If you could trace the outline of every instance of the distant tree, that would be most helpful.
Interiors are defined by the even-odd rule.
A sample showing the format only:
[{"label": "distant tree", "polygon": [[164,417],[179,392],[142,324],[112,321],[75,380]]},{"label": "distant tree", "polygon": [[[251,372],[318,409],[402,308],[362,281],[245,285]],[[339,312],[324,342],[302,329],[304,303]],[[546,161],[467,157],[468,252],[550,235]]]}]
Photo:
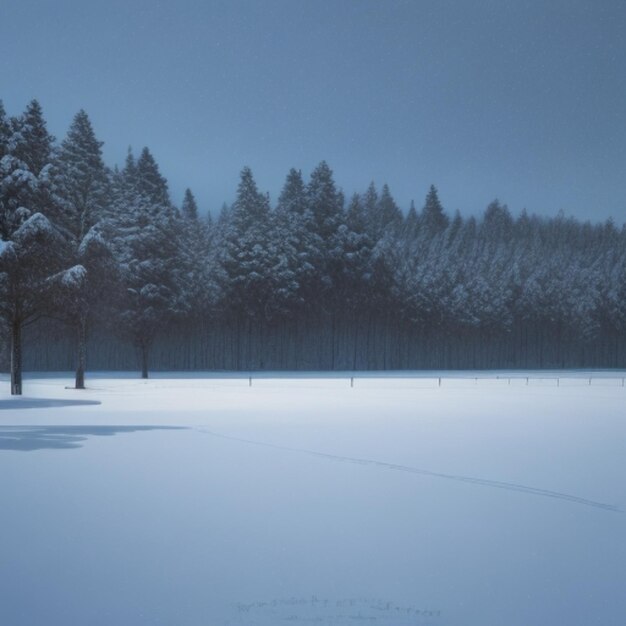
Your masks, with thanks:
[{"label": "distant tree", "polygon": [[192,223],[196,223],[198,219],[198,209],[197,204],[195,198],[193,194],[188,187],[185,191],[183,202],[181,206],[181,213],[184,218],[188,220]]},{"label": "distant tree", "polygon": [[236,199],[228,219],[228,224],[224,231],[224,249],[223,265],[225,281],[224,290],[229,310],[241,318],[262,319],[271,315],[272,291],[272,260],[269,245],[270,209],[267,197],[259,192],[250,167],[244,167],[241,173]]},{"label": "distant tree", "polygon": [[319,251],[319,241],[312,230],[313,216],[308,206],[307,193],[301,171],[292,168],[287,175],[285,182],[280,194],[273,219],[271,238],[276,259],[275,288],[277,292],[277,306],[280,312],[301,314],[305,302],[304,291],[307,285],[312,284],[315,274],[314,260]]},{"label": "distant tree", "polygon": [[210,223],[200,218],[196,201],[194,196],[190,189],[186,189],[181,209],[181,217],[179,221],[180,230],[178,252],[181,270],[180,275],[182,297],[186,303],[187,315],[197,319],[205,316],[208,309],[215,301],[217,297],[217,287],[211,271],[210,256]]},{"label": "distant tree", "polygon": [[307,205],[310,212],[311,263],[315,269],[314,281],[304,286],[305,299],[315,310],[324,309],[332,298],[333,286],[337,278],[337,273],[341,271],[343,250],[343,237],[338,230],[344,222],[343,207],[343,195],[337,190],[332,171],[326,162],[322,161],[312,172],[307,188]]},{"label": "distant tree", "polygon": [[379,240],[384,234],[390,231],[397,232],[402,224],[403,218],[402,214],[395,202],[392,196],[388,185],[384,184],[376,206],[376,216],[375,231]]},{"label": "distant tree", "polygon": [[421,224],[426,233],[431,236],[443,232],[447,226],[450,220],[445,213],[438,196],[438,192],[435,186],[431,185],[424,204],[421,215]]},{"label": "distant tree", "polygon": [[378,240],[382,234],[382,229],[379,217],[379,196],[374,182],[372,181],[363,195],[360,200],[366,220],[368,233],[373,242]]},{"label": "distant tree", "polygon": [[329,243],[343,219],[343,195],[337,190],[332,171],[326,162],[322,161],[312,172],[307,188],[307,200],[314,222],[313,226],[320,237],[325,241]]},{"label": "distant tree", "polygon": [[509,211],[507,206],[502,204],[496,199],[489,204],[486,209],[483,217],[482,230],[485,237],[490,240],[496,242],[507,242],[513,235],[514,221]]},{"label": "distant tree", "polygon": [[411,241],[416,239],[419,221],[419,217],[413,200],[411,200],[410,207],[404,220],[402,228],[402,239],[406,241]]}]

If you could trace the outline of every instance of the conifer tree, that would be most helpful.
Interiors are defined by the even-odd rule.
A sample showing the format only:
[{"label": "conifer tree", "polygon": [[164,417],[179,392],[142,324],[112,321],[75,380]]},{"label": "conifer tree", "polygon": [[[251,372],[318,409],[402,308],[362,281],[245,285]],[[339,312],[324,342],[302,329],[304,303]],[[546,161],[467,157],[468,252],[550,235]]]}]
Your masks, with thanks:
[{"label": "conifer tree", "polygon": [[131,152],[127,156],[125,168],[115,180],[115,218],[111,224],[109,233],[120,264],[120,270],[125,289],[125,296],[120,304],[119,319],[121,332],[131,339],[139,355],[142,378],[148,378],[149,353],[155,338],[173,318],[185,312],[188,306],[181,288],[182,284],[180,258],[178,254],[180,228],[170,199],[166,181],[161,175],[154,159],[148,149],[144,148],[136,163]]},{"label": "conifer tree", "polygon": [[201,219],[199,215],[196,200],[190,189],[186,189],[181,207],[179,256],[181,288],[187,309],[187,314],[197,319],[206,314],[207,310],[216,298],[216,287],[214,278],[210,274],[209,233],[210,223]]},{"label": "conifer tree", "polygon": [[427,235],[432,236],[440,233],[447,227],[449,220],[444,211],[438,196],[438,192],[435,186],[431,185],[425,201],[421,216],[421,224]]},{"label": "conifer tree", "polygon": [[419,217],[413,200],[411,200],[410,207],[405,218],[402,230],[402,236],[405,241],[412,241],[416,238],[418,229]]},{"label": "conifer tree", "polygon": [[269,248],[269,229],[270,207],[266,196],[259,192],[250,167],[244,167],[241,173],[236,199],[228,220],[228,226],[224,233],[224,251],[223,266],[226,280],[225,293],[231,311],[240,317],[262,319],[270,314],[271,292],[271,267],[272,261]]},{"label": "conifer tree", "polygon": [[388,230],[397,231],[402,223],[402,214],[391,194],[388,184],[384,184],[380,196],[378,203],[379,227],[382,233]]},{"label": "conifer tree", "polygon": [[32,101],[22,116],[7,123],[5,111],[0,111],[0,148],[4,153],[0,159],[0,312],[11,334],[11,394],[22,394],[22,328],[37,320],[50,309],[52,290],[67,258],[66,251],[66,237],[38,210],[44,189],[48,189],[53,138],[48,134],[39,103]]},{"label": "conifer tree", "polygon": [[316,309],[325,309],[333,295],[333,287],[341,270],[343,250],[342,246],[343,238],[338,231],[344,221],[343,208],[343,195],[337,190],[332,171],[326,162],[322,161],[312,172],[307,188],[307,202],[310,213],[310,233],[312,238],[311,263],[316,270],[313,282],[305,287],[306,294],[305,299]]},{"label": "conifer tree", "polygon": [[88,331],[96,313],[104,314],[111,299],[116,274],[114,259],[101,233],[110,193],[109,177],[101,153],[102,142],[97,140],[90,121],[86,113],[82,110],[75,115],[66,137],[59,148],[56,163],[56,175],[54,183],[57,220],[69,235],[74,262],[85,268],[83,279],[74,283],[71,289],[63,289],[59,295],[58,302],[61,314],[73,327],[76,339],[76,360],[75,389],[84,389],[86,364]]},{"label": "conifer tree", "polygon": [[301,313],[304,300],[303,287],[312,282],[315,270],[312,261],[316,251],[315,239],[311,231],[312,215],[307,203],[307,194],[301,171],[292,168],[287,175],[285,182],[280,194],[273,219],[271,238],[276,259],[276,279],[274,287],[278,295],[276,304],[278,309],[283,312]]},{"label": "conifer tree", "polygon": [[50,166],[55,138],[48,131],[41,106],[37,100],[32,100],[27,106],[23,114],[12,120],[13,132],[20,137],[15,142],[15,146],[13,152],[14,156],[24,162],[28,168],[35,176],[40,177],[44,169]]},{"label": "conifer tree", "polygon": [[11,395],[22,395],[22,331],[24,327],[38,320],[50,311],[55,286],[59,283],[70,283],[81,278],[82,268],[78,267],[66,272],[61,271],[66,257],[66,240],[42,213],[35,213],[24,221],[12,232],[10,240],[0,240],[0,313],[10,331],[11,341]]},{"label": "conifer tree", "polygon": [[183,217],[191,222],[196,222],[198,219],[198,209],[197,204],[195,198],[193,194],[188,187],[185,191],[183,202],[181,206],[181,213]]}]

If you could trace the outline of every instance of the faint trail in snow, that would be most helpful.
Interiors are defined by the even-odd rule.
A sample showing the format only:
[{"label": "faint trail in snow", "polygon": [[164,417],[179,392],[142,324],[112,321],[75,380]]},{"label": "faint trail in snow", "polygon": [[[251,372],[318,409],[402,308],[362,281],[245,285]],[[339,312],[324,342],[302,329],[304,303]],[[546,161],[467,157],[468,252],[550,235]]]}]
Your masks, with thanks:
[{"label": "faint trail in snow", "polygon": [[614,512],[623,512],[617,506],[591,500],[573,495],[520,484],[461,475],[443,473],[397,464],[374,460],[336,455],[299,448],[291,447],[226,435],[201,428],[195,427],[196,431],[219,438],[259,446],[280,450],[299,453],[334,461],[343,462],[367,466],[371,466],[425,476],[450,480],[465,483],[513,491],[565,501]]}]

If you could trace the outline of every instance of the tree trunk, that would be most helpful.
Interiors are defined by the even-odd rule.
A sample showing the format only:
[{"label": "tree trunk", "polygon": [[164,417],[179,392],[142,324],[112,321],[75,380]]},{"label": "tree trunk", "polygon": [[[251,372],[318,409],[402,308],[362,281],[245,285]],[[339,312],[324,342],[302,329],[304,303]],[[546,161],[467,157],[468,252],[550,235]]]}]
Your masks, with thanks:
[{"label": "tree trunk", "polygon": [[142,344],[140,349],[141,355],[141,379],[148,379],[148,345]]},{"label": "tree trunk", "polygon": [[17,321],[13,321],[11,329],[11,395],[22,395],[22,357],[21,334],[21,322]]},{"label": "tree trunk", "polygon": [[75,389],[85,389],[86,350],[87,332],[86,327],[87,325],[84,316],[80,316],[78,321],[77,336],[77,365],[75,379]]}]

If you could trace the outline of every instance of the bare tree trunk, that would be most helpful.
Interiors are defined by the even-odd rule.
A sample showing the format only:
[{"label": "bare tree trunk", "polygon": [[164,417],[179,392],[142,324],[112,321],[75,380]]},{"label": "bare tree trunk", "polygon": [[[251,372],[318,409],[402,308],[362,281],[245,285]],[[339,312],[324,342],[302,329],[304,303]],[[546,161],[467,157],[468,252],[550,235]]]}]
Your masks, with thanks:
[{"label": "bare tree trunk", "polygon": [[141,354],[141,369],[142,367],[141,376],[142,379],[148,379],[148,355],[149,351],[148,346],[144,343],[142,343],[140,348]]},{"label": "bare tree trunk", "polygon": [[78,321],[77,346],[77,365],[75,379],[75,389],[85,389],[86,350],[86,345],[87,335],[86,326],[87,326],[85,318],[81,315]]},{"label": "bare tree trunk", "polygon": [[22,357],[21,334],[21,322],[17,321],[13,321],[11,328],[11,395],[22,395]]}]

